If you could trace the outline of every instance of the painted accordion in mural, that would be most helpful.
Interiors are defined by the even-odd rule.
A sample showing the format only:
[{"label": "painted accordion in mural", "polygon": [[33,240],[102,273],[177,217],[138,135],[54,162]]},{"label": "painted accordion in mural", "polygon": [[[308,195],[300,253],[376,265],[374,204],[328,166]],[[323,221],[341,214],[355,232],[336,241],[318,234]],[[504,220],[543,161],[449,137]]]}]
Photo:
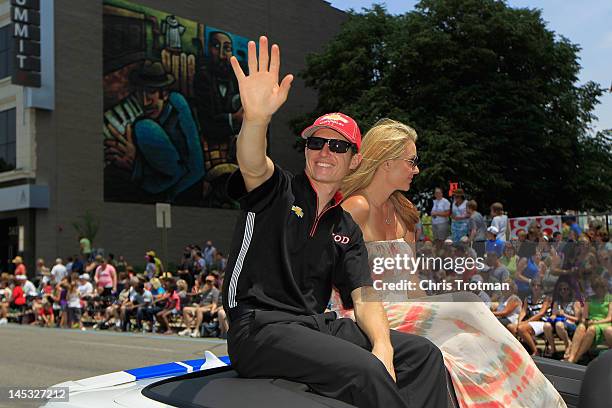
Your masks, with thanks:
[{"label": "painted accordion in mural", "polygon": [[235,55],[246,73],[247,39],[219,29],[123,0],[104,0],[103,77],[104,99],[104,201],[147,203],[164,202],[180,205],[229,208],[236,208],[238,204],[227,195],[226,183],[230,175],[237,170],[235,154],[235,141],[241,125],[243,113],[237,82],[230,65],[230,56]]}]

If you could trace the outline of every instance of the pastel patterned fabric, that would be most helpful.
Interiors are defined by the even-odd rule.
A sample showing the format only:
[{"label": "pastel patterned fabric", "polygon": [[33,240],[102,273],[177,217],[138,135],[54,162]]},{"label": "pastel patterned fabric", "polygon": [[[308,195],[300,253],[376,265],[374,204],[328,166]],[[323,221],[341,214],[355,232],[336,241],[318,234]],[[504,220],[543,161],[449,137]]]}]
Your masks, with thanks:
[{"label": "pastel patterned fabric", "polygon": [[[453,296],[449,294],[432,297],[427,301],[383,301],[391,329],[423,336],[427,338],[439,347],[444,357],[445,364],[450,373],[458,400],[462,408],[501,408],[506,407],[529,408],[565,408],[566,404],[553,386],[539,370],[522,345],[499,323],[495,317],[482,302],[476,301],[457,302],[452,300]],[[370,261],[375,257],[394,256],[400,251],[412,251],[406,243],[397,241],[379,241],[367,244]],[[338,294],[334,293],[330,307],[342,317],[354,318],[352,310],[342,309]],[[466,300],[471,296],[466,293]]]}]

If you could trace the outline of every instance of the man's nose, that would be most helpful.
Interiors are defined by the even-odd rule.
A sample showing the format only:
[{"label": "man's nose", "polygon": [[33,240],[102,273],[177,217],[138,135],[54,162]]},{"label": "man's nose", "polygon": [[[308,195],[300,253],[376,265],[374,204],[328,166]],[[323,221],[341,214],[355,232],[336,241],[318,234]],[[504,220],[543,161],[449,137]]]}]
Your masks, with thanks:
[{"label": "man's nose", "polygon": [[325,157],[326,156],[330,156],[332,152],[329,150],[329,146],[327,142],[323,145],[323,147],[320,152],[320,155]]}]

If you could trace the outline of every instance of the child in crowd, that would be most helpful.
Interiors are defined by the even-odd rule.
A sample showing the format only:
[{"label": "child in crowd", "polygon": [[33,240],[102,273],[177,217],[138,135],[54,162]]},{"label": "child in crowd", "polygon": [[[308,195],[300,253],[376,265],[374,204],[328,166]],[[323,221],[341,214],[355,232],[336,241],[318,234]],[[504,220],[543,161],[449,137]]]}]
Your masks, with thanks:
[{"label": "child in crowd", "polygon": [[67,301],[67,307],[68,323],[69,327],[74,328],[79,328],[82,330],[84,330],[81,317],[82,317],[82,313],[81,298],[78,289],[78,281],[74,281],[69,284],[67,295],[66,297]]},{"label": "child in crowd", "polygon": [[181,301],[177,289],[176,282],[172,279],[166,279],[166,295],[167,301],[164,308],[155,315],[160,325],[160,331],[164,330],[163,334],[169,335],[174,333],[170,327],[168,319],[172,316],[180,315],[181,309]]}]

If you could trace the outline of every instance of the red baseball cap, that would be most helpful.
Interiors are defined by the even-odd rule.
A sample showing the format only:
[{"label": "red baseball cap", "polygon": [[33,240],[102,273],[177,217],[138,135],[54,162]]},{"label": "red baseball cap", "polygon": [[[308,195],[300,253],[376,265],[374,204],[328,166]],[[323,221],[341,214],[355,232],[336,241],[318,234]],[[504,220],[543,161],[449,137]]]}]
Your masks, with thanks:
[{"label": "red baseball cap", "polygon": [[360,130],[355,120],[345,114],[338,112],[333,113],[329,113],[317,118],[313,124],[305,129],[301,134],[302,138],[306,139],[318,130],[325,128],[331,129],[339,133],[350,142],[356,145],[358,150],[360,149],[362,139]]}]

